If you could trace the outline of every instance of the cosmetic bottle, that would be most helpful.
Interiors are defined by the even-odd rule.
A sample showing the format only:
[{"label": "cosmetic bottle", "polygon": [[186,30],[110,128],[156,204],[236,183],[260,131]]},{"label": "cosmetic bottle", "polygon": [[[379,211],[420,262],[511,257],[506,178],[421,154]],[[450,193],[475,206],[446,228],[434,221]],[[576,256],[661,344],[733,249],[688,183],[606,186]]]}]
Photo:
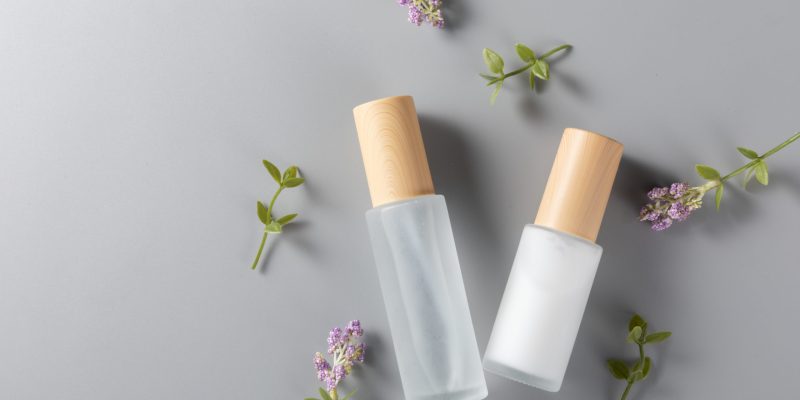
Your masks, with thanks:
[{"label": "cosmetic bottle", "polygon": [[567,128],[562,137],[559,147],[534,224],[525,225],[483,361],[485,370],[513,380],[552,392],[560,390],[603,249],[595,242],[624,147],[615,140],[589,131]]},{"label": "cosmetic bottle", "polygon": [[407,400],[475,400],[485,398],[488,394],[470,314],[446,204],[443,196],[435,194],[413,100],[409,95],[372,101],[354,108],[354,116],[373,206],[365,214],[404,393]]}]

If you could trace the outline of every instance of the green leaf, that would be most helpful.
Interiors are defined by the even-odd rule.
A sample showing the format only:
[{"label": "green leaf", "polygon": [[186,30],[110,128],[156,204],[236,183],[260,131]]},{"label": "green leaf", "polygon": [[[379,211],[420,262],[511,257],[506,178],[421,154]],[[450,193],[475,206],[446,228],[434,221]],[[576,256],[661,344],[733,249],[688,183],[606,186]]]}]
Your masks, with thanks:
[{"label": "green leaf", "polygon": [[758,158],[758,154],[754,151],[750,149],[743,147],[737,147],[737,150],[744,156],[749,159],[754,159]]},{"label": "green leaf", "polygon": [[535,88],[535,81],[536,77],[533,71],[531,70],[529,74],[529,82],[531,90],[534,90]]},{"label": "green leaf", "polygon": [[285,183],[287,179],[295,178],[297,175],[298,167],[296,166],[289,166],[284,172],[282,181]]},{"label": "green leaf", "polygon": [[489,81],[491,81],[498,78],[499,77],[491,75],[480,73],[479,75],[485,79]]},{"label": "green leaf", "polygon": [[607,366],[612,375],[617,379],[624,380],[628,378],[630,373],[628,366],[622,361],[617,359],[608,359],[607,362]]},{"label": "green leaf", "polygon": [[721,201],[723,197],[724,188],[724,184],[720,183],[716,190],[715,199],[716,210],[718,211],[720,208]]},{"label": "green leaf", "polygon": [[652,361],[650,357],[645,357],[644,366],[643,364],[642,373],[642,379],[646,378],[648,375],[651,369],[652,365]]},{"label": "green leaf", "polygon": [[277,220],[277,222],[281,225],[285,225],[292,221],[298,214],[296,213],[292,213],[294,214],[289,214],[282,217]]},{"label": "green leaf", "polygon": [[322,400],[332,400],[331,396],[323,389],[321,388],[319,388],[319,392],[322,398]]},{"label": "green leaf", "polygon": [[265,228],[266,232],[273,233],[281,233],[282,229],[282,228],[281,224],[276,221],[273,221],[265,226]]},{"label": "green leaf", "polygon": [[502,74],[504,66],[504,62],[501,56],[495,52],[488,48],[484,48],[483,55],[484,61],[491,73]]},{"label": "green leaf", "polygon": [[633,329],[636,326],[640,326],[643,330],[647,325],[647,324],[645,320],[639,315],[638,314],[634,314],[629,321],[628,328],[629,331]]},{"label": "green leaf", "polygon": [[263,164],[275,181],[279,184],[281,183],[281,177],[279,169],[273,164],[270,162],[266,160],[262,160]]},{"label": "green leaf", "polygon": [[515,44],[515,49],[521,60],[525,62],[529,62],[535,60],[536,58],[534,51],[529,48],[522,43]]},{"label": "green leaf", "polygon": [[756,180],[763,185],[768,185],[768,168],[766,163],[762,160],[757,163],[755,167],[755,172]]},{"label": "green leaf", "polygon": [[499,81],[496,85],[494,90],[490,98],[490,104],[494,104],[498,95],[503,84],[503,81]]},{"label": "green leaf", "polygon": [[258,201],[257,204],[257,211],[258,217],[262,223],[267,224],[269,220],[269,214],[267,209],[262,202]]},{"label": "green leaf", "polygon": [[345,396],[342,400],[346,400],[350,399],[352,395],[356,393],[357,389],[354,389]]},{"label": "green leaf", "polygon": [[297,178],[298,177],[293,177],[289,178],[284,181],[284,185],[288,188],[290,188],[298,186],[304,183],[305,179],[301,177]]},{"label": "green leaf", "polygon": [[541,79],[545,80],[549,80],[550,75],[549,68],[549,63],[544,60],[537,60],[534,64],[532,70],[535,76]]},{"label": "green leaf", "polygon": [[720,175],[718,171],[711,167],[706,165],[701,164],[697,164],[695,168],[699,176],[705,179],[712,180],[719,179]]},{"label": "green leaf", "polygon": [[642,335],[643,331],[641,326],[634,326],[629,332],[629,333],[626,340],[631,343],[635,343],[639,341]]},{"label": "green leaf", "polygon": [[662,332],[658,332],[651,334],[647,335],[646,339],[646,343],[650,344],[654,344],[662,342],[668,339],[672,334],[671,332],[667,331],[660,331]]},{"label": "green leaf", "polygon": [[750,168],[749,168],[746,173],[743,184],[744,189],[746,189],[749,182],[752,178],[754,176],[755,170],[755,166]]}]

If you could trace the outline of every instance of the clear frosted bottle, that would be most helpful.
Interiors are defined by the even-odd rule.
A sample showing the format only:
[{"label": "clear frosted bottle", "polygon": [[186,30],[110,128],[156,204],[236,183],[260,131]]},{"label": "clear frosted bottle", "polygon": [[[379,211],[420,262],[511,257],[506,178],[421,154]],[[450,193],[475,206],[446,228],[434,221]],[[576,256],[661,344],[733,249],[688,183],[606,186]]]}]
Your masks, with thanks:
[{"label": "clear frosted bottle", "polygon": [[404,392],[407,400],[476,400],[485,398],[488,394],[470,314],[446,204],[443,196],[435,195],[412,97],[402,96],[382,99],[363,104],[353,110],[372,200],[374,208],[365,213]]},{"label": "clear frosted bottle", "polygon": [[614,140],[592,132],[568,128],[562,138],[535,222],[524,227],[522,236],[483,361],[485,370],[551,392],[560,390],[602,253],[602,249],[595,242],[624,147]]}]

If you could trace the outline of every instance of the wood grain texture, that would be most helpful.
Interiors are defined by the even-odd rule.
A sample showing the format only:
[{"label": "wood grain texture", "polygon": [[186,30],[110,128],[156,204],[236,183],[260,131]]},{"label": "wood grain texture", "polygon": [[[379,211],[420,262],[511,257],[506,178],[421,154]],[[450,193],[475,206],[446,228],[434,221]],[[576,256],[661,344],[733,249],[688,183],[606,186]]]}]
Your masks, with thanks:
[{"label": "wood grain texture", "polygon": [[546,226],[590,240],[595,241],[601,224],[611,190],[623,152],[623,145],[615,140],[593,132],[568,127],[564,133],[547,183],[536,219],[535,224]]},{"label": "wood grain texture", "polygon": [[435,193],[413,99],[409,96],[395,96],[372,101],[355,107],[353,111],[373,206],[375,207],[392,202]]}]

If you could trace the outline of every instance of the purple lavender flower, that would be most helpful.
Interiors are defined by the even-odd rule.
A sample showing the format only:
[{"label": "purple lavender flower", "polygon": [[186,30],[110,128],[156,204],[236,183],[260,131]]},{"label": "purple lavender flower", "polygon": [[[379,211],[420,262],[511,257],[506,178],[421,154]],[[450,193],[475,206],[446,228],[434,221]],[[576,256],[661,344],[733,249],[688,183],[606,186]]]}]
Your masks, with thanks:
[{"label": "purple lavender flower", "polygon": [[363,336],[364,332],[359,320],[351,320],[344,329],[335,326],[329,333],[327,340],[328,346],[328,354],[332,354],[333,365],[330,364],[320,352],[315,353],[313,361],[317,376],[320,381],[325,383],[325,388],[330,394],[332,398],[339,398],[336,393],[338,385],[350,374],[353,366],[357,363],[364,363],[365,345],[362,343],[356,343],[354,338]]},{"label": "purple lavender flower", "polygon": [[702,199],[709,187],[704,186],[696,187],[691,187],[686,183],[677,182],[672,184],[668,187],[656,187],[650,190],[647,195],[651,202],[646,205],[641,209],[639,219],[651,223],[651,228],[655,231],[662,231],[667,229],[672,225],[674,221],[685,221],[695,209],[699,209],[702,205]]},{"label": "purple lavender flower", "polygon": [[441,12],[442,0],[397,0],[397,4],[401,6],[408,7],[408,19],[410,23],[420,26],[424,20],[428,22],[434,27],[444,28],[444,19]]},{"label": "purple lavender flower", "polygon": [[418,26],[420,26],[422,22],[423,18],[422,12],[415,6],[411,4],[408,8],[408,18],[409,22]]}]

